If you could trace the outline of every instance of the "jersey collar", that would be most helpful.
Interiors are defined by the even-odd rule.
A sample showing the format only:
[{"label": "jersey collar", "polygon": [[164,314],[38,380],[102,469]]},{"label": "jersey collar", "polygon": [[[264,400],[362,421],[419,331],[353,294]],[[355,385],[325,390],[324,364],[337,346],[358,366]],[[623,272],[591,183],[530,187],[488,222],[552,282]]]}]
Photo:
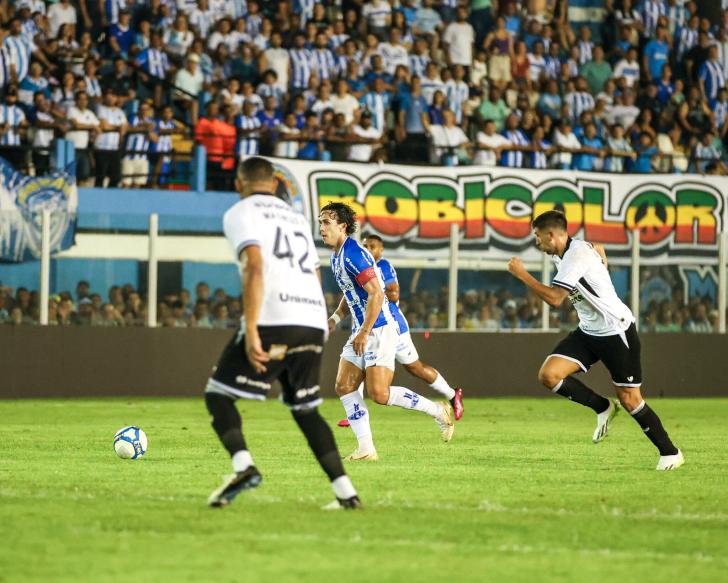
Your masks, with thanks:
[{"label": "jersey collar", "polygon": [[567,241],[567,242],[563,252],[560,257],[562,258],[569,249],[572,242],[572,238],[568,236]]}]

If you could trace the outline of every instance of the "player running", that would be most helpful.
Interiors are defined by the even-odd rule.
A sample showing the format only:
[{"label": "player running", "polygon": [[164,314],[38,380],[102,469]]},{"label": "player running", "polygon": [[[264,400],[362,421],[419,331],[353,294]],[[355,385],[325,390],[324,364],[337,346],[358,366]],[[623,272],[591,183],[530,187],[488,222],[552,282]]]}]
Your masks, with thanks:
[{"label": "player running", "polygon": [[[331,264],[334,275],[352,315],[352,334],[342,350],[336,380],[336,391],[340,398],[353,431],[358,441],[358,448],[345,459],[352,461],[378,459],[371,432],[367,407],[357,388],[365,379],[368,395],[378,404],[417,410],[430,415],[438,424],[444,441],[449,441],[454,431],[451,408],[448,402],[436,403],[404,387],[391,386],[399,330],[392,316],[384,290],[384,282],[371,254],[351,237],[357,227],[355,212],[347,204],[335,202],[323,207],[319,215],[319,229],[324,243],[333,249]],[[341,317],[336,311],[328,321],[331,329],[340,321]]]},{"label": "player running", "polygon": [[[434,390],[442,395],[449,401],[453,408],[455,420],[460,420],[464,412],[462,397],[462,389],[458,388],[453,389],[436,369],[420,360],[419,355],[410,335],[408,323],[399,307],[400,287],[395,269],[387,259],[383,258],[384,244],[382,239],[377,235],[371,234],[366,236],[363,245],[371,254],[383,278],[387,298],[392,316],[398,325],[400,334],[395,356],[397,362],[403,365],[411,375],[424,381]],[[343,319],[348,311],[347,303],[343,299],[335,314]],[[339,420],[338,425],[344,427],[350,425],[348,419]],[[363,397],[363,385],[358,389]]]},{"label": "player running", "polygon": [[337,501],[329,506],[353,509],[362,507],[356,492],[344,469],[331,429],[320,415],[319,374],[327,323],[325,303],[320,283],[318,257],[306,218],[274,195],[277,182],[272,164],[263,158],[252,157],[238,166],[236,186],[243,198],[225,213],[223,221],[224,233],[241,265],[241,286],[243,291],[244,311],[241,326],[224,350],[206,386],[205,399],[214,430],[231,456],[234,473],[209,498],[209,506],[218,507],[228,505],[241,491],[257,487],[262,479],[248,450],[241,428],[241,418],[234,402],[238,398],[264,400],[271,387],[271,382],[276,379],[282,384],[282,400],[288,407],[321,466],[331,481]]},{"label": "player running", "polygon": [[601,360],[609,371],[621,405],[628,411],[660,453],[656,470],[674,470],[685,464],[682,452],[674,446],[656,413],[645,403],[640,391],[642,380],[640,353],[640,341],[632,312],[618,297],[610,278],[603,249],[586,242],[568,237],[566,216],[560,211],[548,211],[538,216],[533,222],[533,231],[537,248],[553,257],[557,270],[551,287],[542,284],[526,271],[520,259],[513,257],[507,266],[510,272],[552,307],[559,307],[568,296],[579,316],[579,327],[562,340],[544,362],[539,372],[539,382],[554,392],[594,410],[597,415],[597,426],[592,439],[596,444],[606,437],[611,422],[617,412],[618,404],[598,395],[573,376]]}]

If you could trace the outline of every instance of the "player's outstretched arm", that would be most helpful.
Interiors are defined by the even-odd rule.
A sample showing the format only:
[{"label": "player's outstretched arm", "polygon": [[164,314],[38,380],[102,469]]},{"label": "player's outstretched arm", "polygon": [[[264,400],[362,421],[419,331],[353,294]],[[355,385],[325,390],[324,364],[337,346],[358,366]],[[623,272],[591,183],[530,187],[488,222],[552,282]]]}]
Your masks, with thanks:
[{"label": "player's outstretched arm", "polygon": [[560,287],[550,287],[543,284],[533,277],[525,268],[521,260],[514,256],[509,262],[508,267],[508,271],[515,277],[524,283],[530,289],[544,301],[552,307],[559,307],[568,295],[568,291]]},{"label": "player's outstretched arm", "polygon": [[367,303],[363,323],[357,335],[354,339],[352,344],[356,354],[360,356],[364,355],[368,337],[382,309],[384,294],[382,290],[378,279],[375,277],[368,281],[362,286],[368,295]]},{"label": "player's outstretched arm", "polygon": [[263,298],[264,289],[263,272],[263,260],[260,247],[251,245],[242,250],[240,258],[243,265],[241,277],[241,286],[243,290],[244,315],[245,323],[245,343],[246,355],[257,372],[261,373],[266,371],[265,362],[269,361],[269,356],[263,349],[258,330],[258,325]]}]

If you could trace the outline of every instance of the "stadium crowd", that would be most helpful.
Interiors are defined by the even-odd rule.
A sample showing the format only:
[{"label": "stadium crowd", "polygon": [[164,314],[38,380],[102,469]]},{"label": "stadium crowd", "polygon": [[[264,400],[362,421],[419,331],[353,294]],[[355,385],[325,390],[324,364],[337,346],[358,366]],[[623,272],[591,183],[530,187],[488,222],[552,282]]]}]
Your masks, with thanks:
[{"label": "stadium crowd", "polygon": [[178,178],[175,163],[197,143],[206,146],[209,188],[228,189],[237,157],[259,153],[306,160],[379,161],[638,172],[678,172],[727,173],[723,162],[727,130],[728,9],[719,23],[699,17],[693,0],[606,0],[593,21],[573,22],[569,17],[569,0],[322,0],[60,0],[2,0],[0,62],[0,153],[17,167],[41,174],[52,164],[52,140],[62,136],[76,145],[78,180],[100,186],[159,186]]},{"label": "stadium crowd", "polygon": [[[686,299],[679,278],[670,270],[666,268],[656,270],[644,269],[642,275],[640,303],[642,307],[641,330],[651,332],[679,332],[704,333],[718,332],[718,314],[714,298],[707,294]],[[105,297],[91,290],[87,281],[79,281],[75,293],[65,291],[52,295],[49,301],[49,324],[55,326],[75,326],[79,325],[107,327],[146,326],[147,310],[145,297],[131,284],[111,287]],[[542,303],[535,295],[517,296],[507,289],[486,286],[479,289],[469,289],[459,294],[456,311],[456,327],[461,330],[493,331],[540,329],[542,325]],[[232,329],[237,326],[242,311],[241,298],[228,296],[222,288],[211,290],[207,283],[201,282],[195,286],[194,296],[186,289],[162,297],[158,304],[158,325],[166,327]],[[428,287],[420,289],[402,289],[400,306],[413,331],[447,329],[448,287]],[[39,294],[22,287],[15,290],[0,284],[0,325],[36,325],[39,321]],[[573,330],[579,321],[570,303],[566,301],[560,310],[550,310],[550,329]],[[339,293],[325,292],[329,314],[335,310],[340,298]],[[348,330],[349,323],[347,318],[338,326]]]}]

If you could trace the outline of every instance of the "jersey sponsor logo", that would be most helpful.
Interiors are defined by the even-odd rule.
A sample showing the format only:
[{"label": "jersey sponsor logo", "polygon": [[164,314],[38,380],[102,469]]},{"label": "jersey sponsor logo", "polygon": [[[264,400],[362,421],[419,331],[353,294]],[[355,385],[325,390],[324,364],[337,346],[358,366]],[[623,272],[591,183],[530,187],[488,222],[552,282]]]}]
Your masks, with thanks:
[{"label": "jersey sponsor logo", "polygon": [[320,299],[314,298],[310,298],[299,296],[291,295],[287,293],[281,292],[279,295],[279,300],[282,302],[289,302],[303,304],[313,305],[323,307],[323,303]]},{"label": "jersey sponsor logo", "polygon": [[583,296],[579,290],[575,288],[570,292],[569,297],[569,301],[574,305],[584,300]]}]

